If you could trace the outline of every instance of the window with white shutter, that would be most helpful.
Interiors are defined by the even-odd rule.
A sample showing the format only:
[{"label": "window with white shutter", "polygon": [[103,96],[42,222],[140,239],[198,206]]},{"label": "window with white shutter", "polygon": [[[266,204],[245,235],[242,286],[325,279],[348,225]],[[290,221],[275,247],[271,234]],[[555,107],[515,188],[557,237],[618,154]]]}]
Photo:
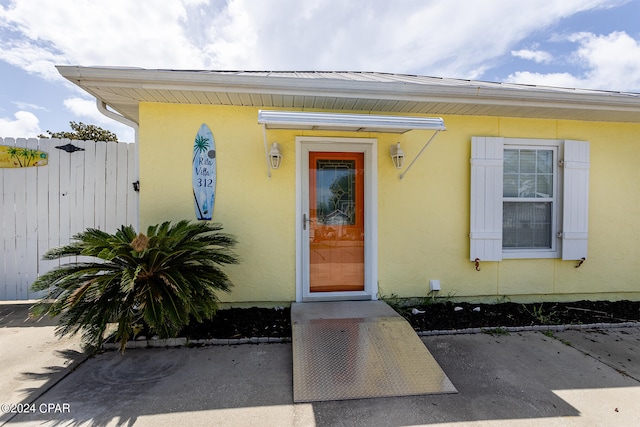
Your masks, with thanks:
[{"label": "window with white shutter", "polygon": [[588,217],[589,143],[579,141],[525,139],[486,137],[474,137],[472,141],[471,180],[470,260],[499,261],[505,258],[560,258],[570,260],[578,260],[587,256]]}]

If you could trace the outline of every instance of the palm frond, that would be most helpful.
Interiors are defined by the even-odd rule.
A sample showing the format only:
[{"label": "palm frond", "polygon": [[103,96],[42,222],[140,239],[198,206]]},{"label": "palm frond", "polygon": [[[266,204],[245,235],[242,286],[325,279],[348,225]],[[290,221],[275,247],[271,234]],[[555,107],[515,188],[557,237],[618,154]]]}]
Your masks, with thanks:
[{"label": "palm frond", "polygon": [[232,250],[236,243],[235,237],[221,232],[222,225],[202,222],[179,221],[174,224],[170,222],[149,226],[146,235],[137,233],[132,226],[123,226],[112,234],[96,229],[88,229],[74,236],[72,243],[49,250],[45,255],[46,260],[80,256],[93,257],[95,262],[70,262],[41,276],[31,287],[36,291],[49,290],[48,294],[34,306],[32,310],[60,317],[56,333],[62,336],[82,332],[82,340],[88,348],[99,348],[103,341],[108,324],[115,323],[118,327],[113,335],[123,351],[127,341],[134,335],[135,325],[143,319],[154,332],[163,337],[175,336],[193,318],[199,321],[210,318],[216,313],[218,300],[216,292],[228,292],[232,284],[220,267],[226,264],[236,264],[239,260]]}]

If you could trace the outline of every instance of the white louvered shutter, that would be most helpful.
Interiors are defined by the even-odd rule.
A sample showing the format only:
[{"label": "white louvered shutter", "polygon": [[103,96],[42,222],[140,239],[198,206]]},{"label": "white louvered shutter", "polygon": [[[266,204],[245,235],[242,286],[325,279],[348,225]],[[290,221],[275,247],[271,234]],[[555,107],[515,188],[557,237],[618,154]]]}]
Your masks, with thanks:
[{"label": "white louvered shutter", "polygon": [[562,260],[579,260],[587,257],[588,227],[588,204],[590,155],[588,142],[565,140],[564,145],[563,205],[562,238]]},{"label": "white louvered shutter", "polygon": [[503,154],[504,138],[492,137],[473,137],[471,151],[471,176],[470,225],[470,260],[480,259],[482,261],[502,261],[502,237],[503,205],[502,201],[503,191]]}]

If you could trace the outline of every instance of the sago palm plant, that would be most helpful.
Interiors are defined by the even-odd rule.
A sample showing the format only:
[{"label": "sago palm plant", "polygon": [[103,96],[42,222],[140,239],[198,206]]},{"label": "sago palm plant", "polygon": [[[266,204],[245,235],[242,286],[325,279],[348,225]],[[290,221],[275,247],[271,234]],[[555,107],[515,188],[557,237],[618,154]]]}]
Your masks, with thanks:
[{"label": "sago palm plant", "polygon": [[41,276],[32,286],[35,291],[50,290],[33,308],[32,312],[37,315],[47,314],[59,317],[56,333],[61,336],[82,332],[83,343],[89,348],[98,348],[102,343],[109,324],[115,324],[114,338],[123,352],[127,342],[145,322],[151,331],[163,338],[174,337],[192,318],[199,322],[212,318],[217,309],[217,291],[229,291],[231,284],[227,276],[220,268],[224,264],[234,264],[239,261],[231,249],[236,243],[234,237],[221,232],[221,225],[202,222],[179,221],[173,225],[169,222],[149,227],[146,234],[137,234],[132,226],[122,226],[114,235],[92,228],[74,236],[72,243],[48,251],[43,258],[51,260],[76,256],[97,258],[92,261],[79,261],[66,264]]}]

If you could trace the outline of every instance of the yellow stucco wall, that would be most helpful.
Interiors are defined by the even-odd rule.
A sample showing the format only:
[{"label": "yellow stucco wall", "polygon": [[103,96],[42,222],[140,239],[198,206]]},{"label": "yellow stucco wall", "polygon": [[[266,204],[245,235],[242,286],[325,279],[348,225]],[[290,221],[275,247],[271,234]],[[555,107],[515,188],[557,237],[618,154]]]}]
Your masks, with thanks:
[{"label": "yellow stucco wall", "polygon": [[[218,182],[213,220],[223,224],[226,231],[237,236],[241,265],[226,267],[235,285],[232,294],[220,296],[226,301],[290,301],[295,299],[295,136],[365,137],[378,139],[378,269],[380,294],[404,297],[427,295],[429,279],[440,279],[442,287],[441,295],[494,298],[505,295],[513,299],[640,298],[640,124],[631,124],[482,117],[443,116],[448,130],[438,136],[402,181],[389,158],[389,146],[399,140],[410,162],[430,136],[431,132],[413,131],[401,135],[389,134],[279,130],[267,132],[269,143],[276,140],[282,145],[283,165],[267,179],[262,130],[257,123],[257,108],[163,104],[141,104],[140,109],[140,211],[142,227],[165,220],[195,219],[191,188],[191,161],[193,140],[200,125],[205,122],[212,130],[217,146]],[[482,263],[479,273],[469,259],[470,140],[472,136],[492,136],[582,140],[591,142],[589,229],[589,259],[577,270],[574,262],[556,259],[508,260]]]}]

